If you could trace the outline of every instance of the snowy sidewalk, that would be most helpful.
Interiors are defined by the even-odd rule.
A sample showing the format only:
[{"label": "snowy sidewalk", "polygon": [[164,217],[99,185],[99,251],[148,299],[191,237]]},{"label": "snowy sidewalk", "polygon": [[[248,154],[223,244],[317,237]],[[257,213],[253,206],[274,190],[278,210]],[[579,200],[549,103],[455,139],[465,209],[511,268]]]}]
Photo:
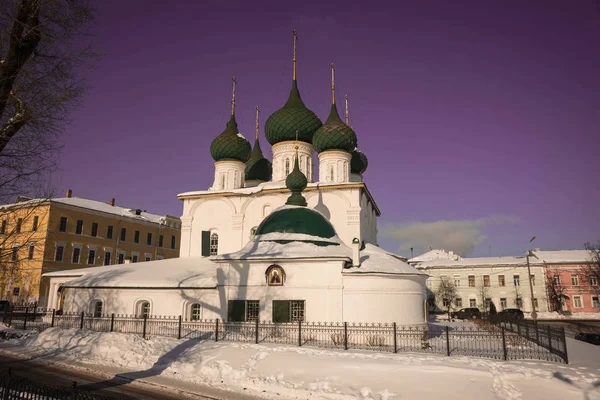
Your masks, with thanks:
[{"label": "snowy sidewalk", "polygon": [[32,357],[45,357],[49,360],[73,363],[78,366],[99,369],[107,373],[120,374],[136,379],[193,391],[194,385],[224,389],[265,398],[316,399],[440,399],[577,399],[600,400],[600,348],[579,342],[569,343],[573,365],[566,365],[534,361],[506,362],[474,358],[416,354],[395,354],[324,350],[310,348],[176,339],[157,337],[145,340],[136,335],[53,329],[24,338],[0,342],[0,350]]}]

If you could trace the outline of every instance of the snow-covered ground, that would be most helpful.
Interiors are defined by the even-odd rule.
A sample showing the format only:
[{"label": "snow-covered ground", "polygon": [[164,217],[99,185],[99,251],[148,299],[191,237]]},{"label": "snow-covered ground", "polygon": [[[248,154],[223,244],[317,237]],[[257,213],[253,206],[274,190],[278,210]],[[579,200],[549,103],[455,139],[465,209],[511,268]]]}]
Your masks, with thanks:
[{"label": "snow-covered ground", "polygon": [[539,312],[536,317],[540,320],[576,320],[600,320],[600,312],[586,312],[574,313],[568,316],[560,314],[556,312]]},{"label": "snow-covered ground", "polygon": [[155,337],[145,340],[138,335],[114,333],[101,333],[75,329],[65,330],[53,328],[42,333],[0,342],[0,351],[59,362],[66,362],[75,366],[99,369],[135,379],[168,385],[198,385],[221,388],[255,395],[261,398],[296,399],[425,399],[565,399],[600,400],[600,347],[570,340],[569,347],[572,364],[568,365],[533,361],[505,362],[476,358],[413,354],[395,354],[324,350],[300,347],[189,340]]}]

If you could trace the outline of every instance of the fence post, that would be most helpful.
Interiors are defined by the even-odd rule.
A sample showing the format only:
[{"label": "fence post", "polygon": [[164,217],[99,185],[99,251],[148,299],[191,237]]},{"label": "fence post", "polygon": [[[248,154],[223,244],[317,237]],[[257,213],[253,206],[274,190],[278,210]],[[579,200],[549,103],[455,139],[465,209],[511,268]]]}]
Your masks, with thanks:
[{"label": "fence post", "polygon": [[298,321],[298,346],[301,347],[302,345],[302,338],[301,327],[302,321],[300,318]]},{"label": "fence post", "polygon": [[219,319],[218,318],[214,321],[216,321],[215,328],[215,342],[218,342],[219,323]]},{"label": "fence post", "polygon": [[14,305],[10,307],[9,321],[8,322],[7,326],[12,326],[12,321],[14,309]]},{"label": "fence post", "polygon": [[84,324],[84,311],[82,311],[81,314],[80,324],[80,328],[82,331]]},{"label": "fence post", "polygon": [[77,382],[75,381],[73,381],[72,389],[73,393],[72,399],[74,400],[77,399],[78,395]]},{"label": "fence post", "polygon": [[10,367],[8,368],[7,381],[3,397],[3,400],[9,400],[10,392],[11,394],[11,387],[10,383],[11,383],[12,370]]},{"label": "fence post", "polygon": [[52,312],[51,327],[54,327],[55,323],[55,309],[53,309]]},{"label": "fence post", "polygon": [[503,352],[503,360],[506,361],[507,359],[507,349],[506,344],[505,329],[503,326],[501,329],[502,336]]},{"label": "fence post", "polygon": [[182,333],[182,315],[179,316],[178,333],[178,339],[181,339]]},{"label": "fence post", "polygon": [[113,332],[114,330],[114,326],[115,314],[113,313],[112,312],[111,317],[110,332]]},{"label": "fence post", "polygon": [[394,353],[397,353],[397,324],[395,321],[393,324],[393,337]]},{"label": "fence post", "polygon": [[144,315],[143,322],[143,339],[146,339],[147,323],[147,315]]},{"label": "fence post", "polygon": [[348,337],[347,326],[347,322],[344,322],[344,349],[347,350],[348,350]]},{"label": "fence post", "polygon": [[525,335],[527,339],[530,339],[529,334],[529,324],[525,324]]},{"label": "fence post", "polygon": [[562,332],[562,342],[564,350],[564,360],[566,364],[569,364],[567,349],[566,339],[565,334],[565,329],[563,328],[561,328]]},{"label": "fence post", "polygon": [[2,319],[2,323],[5,323],[6,322],[6,318],[7,310],[9,309],[9,305],[7,304],[4,309]]},{"label": "fence post", "polygon": [[446,338],[447,356],[450,356],[451,352],[450,351],[449,332],[449,326],[446,325],[445,328]]},{"label": "fence post", "polygon": [[258,317],[255,321],[255,343],[258,344],[259,340],[259,322]]},{"label": "fence post", "polygon": [[547,328],[548,332],[548,344],[550,352],[552,352],[552,341],[551,334],[552,336],[551,329],[550,325],[549,324]]},{"label": "fence post", "polygon": [[29,307],[26,307],[25,312],[25,316],[23,326],[23,330],[26,330],[26,328],[28,316]]}]

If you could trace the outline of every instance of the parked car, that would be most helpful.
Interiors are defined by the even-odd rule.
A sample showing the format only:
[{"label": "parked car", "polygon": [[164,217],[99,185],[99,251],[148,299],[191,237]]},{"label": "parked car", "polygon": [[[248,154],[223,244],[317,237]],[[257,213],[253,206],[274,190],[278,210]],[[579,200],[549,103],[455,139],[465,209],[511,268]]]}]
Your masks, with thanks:
[{"label": "parked car", "polygon": [[0,300],[0,313],[3,313],[4,311],[9,309],[11,305],[10,301],[6,300]]},{"label": "parked car", "polygon": [[462,319],[472,319],[479,318],[481,317],[481,313],[479,309],[477,308],[464,308],[460,310],[455,312],[451,312],[451,318]]},{"label": "parked car", "polygon": [[494,322],[517,321],[524,320],[524,313],[520,309],[516,308],[507,308],[497,313],[493,318]]},{"label": "parked car", "polygon": [[580,333],[574,337],[576,338],[574,339],[579,340],[588,343],[596,345],[600,345],[600,334],[594,333]]}]

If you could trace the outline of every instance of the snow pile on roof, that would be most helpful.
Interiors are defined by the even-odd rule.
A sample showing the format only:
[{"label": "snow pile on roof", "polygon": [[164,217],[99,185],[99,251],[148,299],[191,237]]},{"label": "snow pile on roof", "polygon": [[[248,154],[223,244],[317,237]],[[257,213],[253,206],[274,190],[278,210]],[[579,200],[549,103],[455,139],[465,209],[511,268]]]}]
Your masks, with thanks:
[{"label": "snow pile on roof", "polygon": [[[351,254],[351,249],[344,244],[336,236],[328,240],[339,241],[340,245],[319,246],[312,243],[306,242],[293,241],[289,243],[283,244],[272,241],[257,240],[253,240],[249,242],[240,250],[236,252],[220,255],[216,257],[217,261],[237,260],[248,259],[297,259],[320,258],[338,258],[350,260]],[[276,240],[291,240],[282,238],[291,237],[299,236],[304,240],[317,241],[315,242],[324,241],[323,238],[309,235],[291,234],[276,234],[258,235],[262,238],[266,236],[276,238]]]},{"label": "snow pile on roof", "polygon": [[[261,183],[255,186],[242,188],[231,190],[213,190],[193,191],[181,193],[177,195],[178,197],[185,196],[191,196],[207,194],[212,194],[221,192],[224,193],[234,192],[238,194],[244,194],[248,195],[258,193],[264,190],[271,189],[287,189],[285,181],[272,181]],[[315,188],[336,185],[334,186],[355,185],[357,182],[333,183],[328,183],[315,182],[306,184],[308,188]]]},{"label": "snow pile on roof", "polygon": [[330,243],[335,244],[342,244],[342,242],[337,235],[330,238],[318,237],[306,234],[298,233],[287,233],[274,232],[261,235],[255,235],[253,240],[264,241],[302,241],[306,242],[313,241]]},{"label": "snow pile on roof", "polygon": [[[593,256],[591,252],[587,250],[570,250],[548,251],[537,251],[532,251],[532,253],[541,260],[547,263],[581,263],[590,262]],[[530,256],[530,260],[532,259]]]},{"label": "snow pile on roof", "polygon": [[600,348],[568,339],[570,366],[540,361],[505,361],[424,353],[394,353],[316,349],[307,347],[183,339],[150,336],[146,341],[140,335],[92,332],[87,330],[51,328],[37,335],[12,341],[3,346],[8,353],[55,362],[61,362],[73,368],[91,368],[112,378],[119,377],[132,380],[131,385],[153,383],[175,389],[208,395],[210,390],[225,389],[230,391],[210,398],[239,399],[249,397],[265,399],[309,399],[338,400],[347,399],[394,400],[398,399],[445,400],[477,399],[481,400],[516,399],[538,400],[557,399],[565,400],[596,399],[600,395],[598,363]]},{"label": "snow pile on roof", "polygon": [[73,280],[69,281],[65,286],[80,287],[134,287],[187,288],[214,288],[217,284],[215,264],[210,259],[203,257],[187,257],[125,264],[52,272],[43,275],[47,277],[74,276]]},{"label": "snow pile on roof", "polygon": [[460,259],[460,256],[452,251],[446,251],[443,249],[434,249],[415,257],[408,260],[409,263],[413,263],[422,262],[439,259],[457,260]]},{"label": "snow pile on roof", "polygon": [[118,206],[111,206],[110,204],[99,201],[75,197],[68,198],[62,198],[50,199],[53,202],[90,209],[110,214],[137,219],[146,220],[155,223],[161,223],[166,217],[158,215],[142,211],[140,215],[136,215],[136,210],[134,209],[126,208]]},{"label": "snow pile on roof", "polygon": [[364,249],[360,253],[360,267],[353,267],[346,270],[343,272],[350,273],[375,273],[398,274],[417,274],[422,275],[424,273],[411,266],[405,262],[397,255],[390,253],[379,247],[371,244],[366,244]]},{"label": "snow pile on roof", "polygon": [[[484,257],[462,258],[458,260],[440,259],[436,259],[419,263],[416,268],[422,268],[424,269],[436,267],[452,267],[475,266],[513,265],[525,265],[526,261],[525,256],[515,257],[510,256],[506,257]],[[542,263],[533,257],[530,257],[530,264],[535,265]]]}]

